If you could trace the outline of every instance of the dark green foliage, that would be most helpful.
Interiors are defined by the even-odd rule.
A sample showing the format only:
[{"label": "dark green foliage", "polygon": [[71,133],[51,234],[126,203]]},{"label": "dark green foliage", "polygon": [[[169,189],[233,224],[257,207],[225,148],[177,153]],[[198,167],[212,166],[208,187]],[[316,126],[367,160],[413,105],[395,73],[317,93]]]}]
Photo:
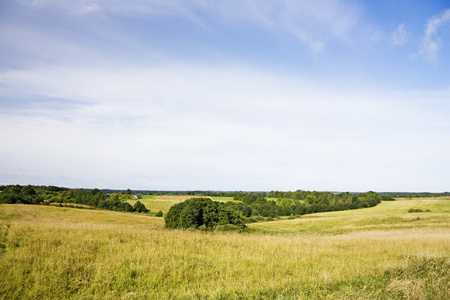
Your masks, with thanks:
[{"label": "dark green foliage", "polygon": [[383,201],[395,201],[395,198],[421,198],[438,197],[449,196],[450,194],[449,192],[439,193],[422,192],[420,193],[409,193],[405,192],[401,193],[397,192],[391,192],[389,193],[382,193],[380,194],[382,198]]},{"label": "dark green foliage", "polygon": [[213,201],[208,198],[193,198],[180,203],[179,203],[171,207],[165,218],[165,224],[167,228],[189,228],[211,230],[220,224],[220,226],[230,224],[234,225],[242,229],[244,221],[243,218],[234,205],[227,204]]},{"label": "dark green foliage", "polygon": [[[7,186],[2,186],[2,189],[0,193],[0,203],[11,204],[43,204],[48,205],[51,203],[60,203],[60,206],[70,207],[70,206],[80,208],[84,205],[110,210],[119,211],[134,212],[135,210],[129,203],[119,200],[117,196],[111,199],[102,191],[98,189],[87,190],[81,189],[73,189],[51,186],[31,186],[9,185]],[[72,204],[80,204],[76,206],[73,206]]]},{"label": "dark green foliage", "polygon": [[[277,205],[273,207],[272,201],[268,201],[258,207],[252,210],[252,216],[260,215],[268,217],[285,216],[289,216],[293,214],[298,215],[322,212],[343,210],[363,208],[368,207],[372,207],[380,203],[381,199],[380,195],[372,191],[358,194],[344,193],[339,193],[307,191],[298,190],[294,192],[285,192],[273,191],[268,194],[269,197],[274,198],[278,198]],[[261,204],[264,201],[258,200]]]},{"label": "dark green foliage", "polygon": [[246,218],[245,221],[247,223],[257,223],[258,221],[258,220],[252,217],[248,218]]},{"label": "dark green foliage", "polygon": [[416,209],[412,208],[408,210],[408,213],[414,213],[423,212],[423,210],[421,209]]},{"label": "dark green foliage", "polygon": [[11,204],[38,204],[44,200],[37,196],[35,189],[31,186],[10,185],[8,186],[4,186],[0,195],[0,203]]},{"label": "dark green foliage", "polygon": [[[268,194],[264,193],[250,193],[238,192],[234,193],[234,199],[243,201],[236,206],[245,218],[261,216],[267,218],[275,218],[281,216],[286,216],[307,214],[321,212],[344,210],[372,207],[381,202],[381,196],[372,191],[364,193],[354,194],[346,192],[337,194],[329,192],[306,191],[298,190],[294,192],[285,192],[273,191]],[[272,200],[268,200],[266,196],[270,198],[277,198],[276,202]]]},{"label": "dark green foliage", "polygon": [[137,201],[134,206],[134,211],[141,213],[142,212],[146,213],[150,211],[145,207],[144,203],[143,205],[140,201]]},{"label": "dark green foliage", "polygon": [[154,215],[157,217],[162,217],[163,216],[163,212],[161,210],[159,211]]}]

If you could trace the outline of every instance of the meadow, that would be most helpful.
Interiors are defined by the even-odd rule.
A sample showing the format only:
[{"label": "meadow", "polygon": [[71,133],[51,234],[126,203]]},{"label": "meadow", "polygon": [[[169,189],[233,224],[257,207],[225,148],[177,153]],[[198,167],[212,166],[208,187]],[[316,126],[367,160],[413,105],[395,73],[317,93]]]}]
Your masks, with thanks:
[{"label": "meadow", "polygon": [[[164,214],[168,212],[171,206],[189,199],[198,197],[200,196],[178,195],[143,195],[142,199],[134,200],[127,200],[127,202],[133,205],[138,201],[142,203],[149,209],[151,214],[153,214],[161,210]],[[211,197],[207,196],[206,198],[209,198],[215,201],[225,202],[230,201],[235,202],[232,197]]]},{"label": "meadow", "polygon": [[[249,224],[247,233],[225,232],[207,232],[164,229],[164,219],[140,214],[34,205],[0,205],[0,299],[254,299],[450,299],[450,199],[414,199],[393,202],[383,202],[375,207],[356,210],[305,215],[297,219]],[[430,212],[408,213],[409,208],[429,209]]]}]

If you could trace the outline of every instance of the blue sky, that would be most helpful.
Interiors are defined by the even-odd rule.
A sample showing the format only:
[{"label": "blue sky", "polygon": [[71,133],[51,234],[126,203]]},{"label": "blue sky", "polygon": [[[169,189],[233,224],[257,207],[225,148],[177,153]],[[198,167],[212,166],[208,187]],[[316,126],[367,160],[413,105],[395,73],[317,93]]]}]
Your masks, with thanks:
[{"label": "blue sky", "polygon": [[0,3],[0,184],[30,184],[93,188],[120,188],[166,190],[257,190],[420,191],[441,192],[450,190],[450,70],[450,4],[446,1],[358,1],[336,0],[303,1],[280,0],[276,1],[142,0],[115,1],[97,0],[13,0]]}]

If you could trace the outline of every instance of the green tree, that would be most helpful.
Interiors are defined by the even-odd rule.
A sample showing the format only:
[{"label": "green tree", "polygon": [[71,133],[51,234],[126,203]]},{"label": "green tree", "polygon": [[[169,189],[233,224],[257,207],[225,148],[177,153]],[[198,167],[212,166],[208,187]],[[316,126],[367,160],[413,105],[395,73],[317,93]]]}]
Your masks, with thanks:
[{"label": "green tree", "polygon": [[233,225],[239,225],[239,228],[243,228],[243,218],[238,212],[228,207],[223,203],[213,201],[208,198],[193,198],[180,203],[179,203],[171,207],[165,218],[165,224],[167,228],[202,228],[212,230],[218,225],[232,224]]},{"label": "green tree", "polygon": [[140,201],[137,201],[134,206],[134,211],[141,213],[142,212],[146,213],[150,211],[145,207],[144,203],[143,205]]},{"label": "green tree", "polygon": [[127,199],[131,199],[132,195],[132,193],[130,189],[127,189],[125,194]]}]

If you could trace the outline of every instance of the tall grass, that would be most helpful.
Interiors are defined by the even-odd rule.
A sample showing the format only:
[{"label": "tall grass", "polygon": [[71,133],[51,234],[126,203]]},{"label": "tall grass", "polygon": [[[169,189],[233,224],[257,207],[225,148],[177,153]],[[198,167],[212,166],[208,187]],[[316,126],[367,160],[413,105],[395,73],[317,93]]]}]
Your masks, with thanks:
[{"label": "tall grass", "polygon": [[448,218],[440,220],[448,226],[434,226],[430,223],[406,229],[394,230],[349,231],[344,234],[318,234],[313,228],[308,233],[284,235],[259,233],[249,234],[164,230],[162,219],[133,214],[40,206],[0,205],[0,298],[9,299],[200,299],[358,299],[449,299],[450,267],[450,234]]},{"label": "tall grass", "polygon": [[[284,220],[276,222],[262,222],[247,225],[252,229],[258,232],[265,233],[312,234],[339,234],[360,231],[385,230],[411,229],[414,228],[437,228],[450,229],[450,201],[441,199],[418,199],[405,201],[384,202],[374,207],[354,210],[320,213],[306,215],[294,220]],[[410,208],[418,208],[424,210],[430,210],[431,212],[416,213],[412,214],[408,213]]]}]

